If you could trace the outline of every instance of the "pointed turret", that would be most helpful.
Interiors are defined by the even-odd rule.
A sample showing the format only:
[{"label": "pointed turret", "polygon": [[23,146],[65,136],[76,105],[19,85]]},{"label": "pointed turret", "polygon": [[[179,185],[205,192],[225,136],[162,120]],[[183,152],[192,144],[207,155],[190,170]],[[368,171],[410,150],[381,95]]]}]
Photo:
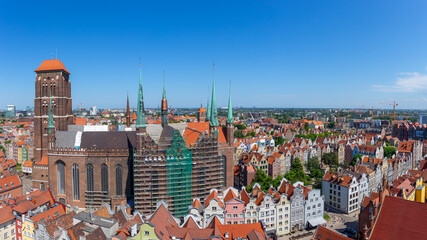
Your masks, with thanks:
[{"label": "pointed turret", "polygon": [[234,120],[232,110],[231,94],[231,83],[230,81],[229,94],[228,110],[227,123],[234,123]]},{"label": "pointed turret", "polygon": [[166,96],[165,83],[165,71],[163,71],[163,92],[161,106],[161,117],[162,127],[165,127],[168,123],[167,115],[168,113],[168,109]]},{"label": "pointed turret", "polygon": [[126,126],[129,127],[130,127],[130,113],[129,102],[129,98],[127,93],[127,100],[126,115]]},{"label": "pointed turret", "polygon": [[210,109],[209,94],[209,88],[208,86],[208,90],[207,105],[207,110],[206,121],[209,122],[210,120],[210,116],[211,114]]},{"label": "pointed turret", "polygon": [[143,97],[142,83],[141,76],[141,66],[140,64],[139,79],[139,89],[138,96],[137,113],[137,117],[136,128],[144,128],[146,127],[145,114],[144,104]]},{"label": "pointed turret", "polygon": [[214,70],[214,66],[216,65],[213,65],[213,81],[212,94],[212,98],[210,120],[210,125],[214,127],[216,127],[220,124],[218,124],[218,120],[217,115],[218,115],[217,111],[216,98],[215,87]]}]

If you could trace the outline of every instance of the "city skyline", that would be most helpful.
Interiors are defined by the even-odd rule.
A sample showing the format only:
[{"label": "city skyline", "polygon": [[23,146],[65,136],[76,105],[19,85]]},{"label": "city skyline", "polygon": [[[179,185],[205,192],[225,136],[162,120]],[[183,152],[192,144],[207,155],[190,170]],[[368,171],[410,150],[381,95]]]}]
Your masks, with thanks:
[{"label": "city skyline", "polygon": [[[0,79],[3,91],[0,97],[1,109],[10,104],[16,105],[18,110],[33,105],[35,69],[46,59],[58,57],[71,73],[73,108],[79,105],[103,108],[124,108],[128,91],[131,108],[136,108],[139,58],[142,58],[142,74],[145,100],[148,108],[156,108],[160,105],[162,90],[163,70],[166,70],[166,87],[169,103],[173,108],[205,106],[208,95],[208,87],[212,85],[212,62],[216,64],[215,76],[218,107],[226,107],[228,99],[228,83],[232,81],[234,106],[282,108],[364,108],[389,109],[380,102],[390,102],[396,100],[399,104],[398,109],[424,109],[427,102],[427,50],[422,47],[427,38],[422,26],[426,19],[424,10],[426,3],[416,1],[407,3],[378,1],[373,3],[368,1],[345,3],[338,1],[329,6],[314,2],[277,2],[247,3],[229,5],[224,2],[213,4],[194,2],[185,4],[172,2],[162,5],[154,3],[135,3],[123,5],[88,3],[85,7],[66,5],[67,11],[54,11],[65,6],[57,3],[25,4],[19,7],[14,2],[5,2],[0,9]],[[19,91],[20,97],[14,97]]]}]

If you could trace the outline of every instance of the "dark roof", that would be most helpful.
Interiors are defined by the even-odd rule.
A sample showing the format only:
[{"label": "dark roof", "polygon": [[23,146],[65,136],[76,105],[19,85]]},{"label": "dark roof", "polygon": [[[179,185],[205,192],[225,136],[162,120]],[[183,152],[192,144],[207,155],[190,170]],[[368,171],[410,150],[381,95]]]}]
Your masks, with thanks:
[{"label": "dark roof", "polygon": [[107,238],[104,233],[100,227],[99,227],[96,229],[91,233],[87,235],[86,236],[86,240],[107,240]]},{"label": "dark roof", "polygon": [[132,148],[136,147],[136,131],[119,131],[117,132],[113,131],[110,132],[83,132],[81,141],[80,148],[84,148],[91,149],[89,148],[106,149],[113,148],[117,149],[117,148],[121,149]]},{"label": "dark roof", "polygon": [[381,209],[370,239],[374,240],[379,239],[386,239],[390,240],[397,239],[401,240],[408,239],[424,239],[427,234],[427,228],[424,226],[427,222],[427,204],[405,200],[398,197],[386,196]]},{"label": "dark roof", "polygon": [[119,226],[122,226],[125,222],[126,224],[127,220],[122,211],[123,210],[118,210],[117,212],[113,214],[112,218],[116,220],[117,222],[118,220]]},{"label": "dark roof", "polygon": [[161,133],[159,141],[159,145],[168,146],[170,146],[172,144],[173,138],[173,133],[174,129],[168,125],[166,125],[163,129]]}]

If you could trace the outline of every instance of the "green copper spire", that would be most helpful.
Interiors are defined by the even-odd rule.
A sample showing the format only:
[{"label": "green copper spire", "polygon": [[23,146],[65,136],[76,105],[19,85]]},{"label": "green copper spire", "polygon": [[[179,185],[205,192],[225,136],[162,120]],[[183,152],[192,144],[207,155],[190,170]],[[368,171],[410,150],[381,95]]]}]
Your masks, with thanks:
[{"label": "green copper spire", "polygon": [[137,117],[136,128],[144,128],[146,127],[145,116],[144,104],[143,97],[142,85],[141,74],[141,66],[140,64],[139,79],[139,89],[138,96],[137,113]]},{"label": "green copper spire", "polygon": [[54,126],[53,114],[52,103],[52,94],[50,89],[49,107],[49,113],[48,124],[47,129],[52,129],[56,128]]},{"label": "green copper spire", "polygon": [[213,63],[213,80],[212,97],[211,113],[210,120],[210,125],[213,126],[217,126],[219,125],[217,116],[218,116],[217,110],[215,88],[214,70],[215,63],[214,65]]},{"label": "green copper spire", "polygon": [[[210,109],[209,96],[208,97],[207,100],[207,105],[206,109],[207,107],[206,121],[209,121],[210,119],[211,111],[210,113]],[[208,96],[209,95],[209,88],[208,86]]]},{"label": "green copper spire", "polygon": [[232,110],[231,94],[231,82],[230,80],[229,95],[228,110],[227,123],[234,123],[234,120]]}]

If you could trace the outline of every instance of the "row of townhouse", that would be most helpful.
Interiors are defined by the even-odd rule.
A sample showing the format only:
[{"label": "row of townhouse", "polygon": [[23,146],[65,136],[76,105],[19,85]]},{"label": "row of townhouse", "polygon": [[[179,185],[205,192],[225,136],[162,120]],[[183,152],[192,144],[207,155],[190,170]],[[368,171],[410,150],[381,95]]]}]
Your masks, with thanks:
[{"label": "row of townhouse", "polygon": [[329,207],[345,213],[349,213],[359,209],[364,196],[370,195],[373,191],[378,191],[382,185],[383,178],[388,182],[392,182],[408,173],[411,169],[411,160],[406,157],[395,157],[391,159],[384,158],[386,159],[371,158],[365,155],[354,167],[350,167],[348,171],[332,172],[326,172],[322,181],[322,193],[325,197],[325,204]]},{"label": "row of townhouse", "polygon": [[240,192],[234,188],[228,188],[222,192],[212,189],[209,195],[204,200],[203,205],[200,199],[194,199],[193,203],[189,208],[189,212],[185,218],[193,217],[200,226],[205,227],[216,217],[223,224],[245,224],[261,222],[267,234],[271,236],[278,235],[280,236],[292,232],[319,225],[325,223],[323,218],[324,210],[324,199],[319,189],[312,189],[311,186],[304,187],[302,183],[296,183],[293,185],[284,178],[277,190],[272,187],[266,192],[263,192],[259,184],[254,185],[252,192],[248,193],[244,187]]}]

